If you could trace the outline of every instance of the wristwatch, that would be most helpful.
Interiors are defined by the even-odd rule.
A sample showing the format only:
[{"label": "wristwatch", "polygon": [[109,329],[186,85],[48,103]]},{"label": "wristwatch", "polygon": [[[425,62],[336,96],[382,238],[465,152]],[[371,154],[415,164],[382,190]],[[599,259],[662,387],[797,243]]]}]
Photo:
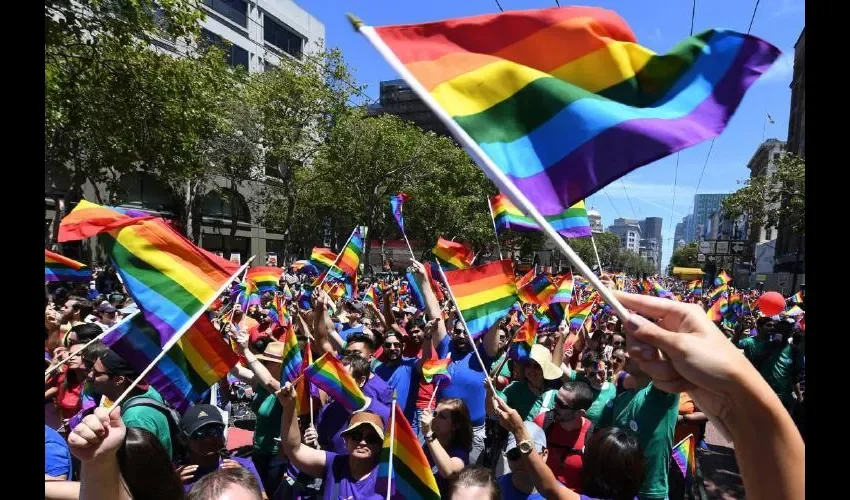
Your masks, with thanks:
[{"label": "wristwatch", "polygon": [[425,440],[430,443],[431,442],[433,442],[436,438],[435,434],[432,432],[425,436]]},{"label": "wristwatch", "polygon": [[533,441],[529,439],[522,441],[518,443],[517,447],[521,454],[526,455],[530,454],[533,449]]}]

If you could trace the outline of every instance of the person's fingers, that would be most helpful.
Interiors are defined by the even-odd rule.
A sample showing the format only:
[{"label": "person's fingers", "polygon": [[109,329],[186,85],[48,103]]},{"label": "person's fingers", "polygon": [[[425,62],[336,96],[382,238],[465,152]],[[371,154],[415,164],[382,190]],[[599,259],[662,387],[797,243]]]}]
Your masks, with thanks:
[{"label": "person's fingers", "polygon": [[86,439],[82,438],[76,431],[71,433],[68,437],[68,442],[70,446],[78,448],[88,448],[96,445],[96,443],[91,442]]},{"label": "person's fingers", "polygon": [[678,372],[669,360],[640,361],[639,359],[638,364],[643,371],[652,378],[653,381],[667,381],[682,378]]},{"label": "person's fingers", "polygon": [[97,434],[94,430],[84,423],[80,423],[74,428],[73,434],[75,434],[80,438],[90,443],[99,443],[101,440],[101,436]]},{"label": "person's fingers", "polygon": [[[638,341],[660,349],[670,356],[677,358],[683,357],[685,351],[687,334],[672,332],[666,330],[644,318],[636,315],[631,315],[625,325],[627,335]],[[664,299],[659,299],[668,302],[674,302]]]}]

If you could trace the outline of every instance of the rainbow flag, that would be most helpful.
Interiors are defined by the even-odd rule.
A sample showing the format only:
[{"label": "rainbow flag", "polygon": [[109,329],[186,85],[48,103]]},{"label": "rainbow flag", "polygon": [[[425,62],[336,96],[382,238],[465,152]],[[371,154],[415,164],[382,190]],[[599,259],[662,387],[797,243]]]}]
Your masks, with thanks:
[{"label": "rainbow flag", "polygon": [[724,295],[728,295],[728,285],[724,284],[713,289],[707,296],[713,301],[715,301],[720,297]]},{"label": "rainbow flag", "polygon": [[[365,227],[357,226],[354,230],[345,247],[341,253],[336,266],[332,266],[329,272],[332,276],[356,282],[356,277],[358,273],[361,260],[364,248]],[[340,275],[337,271],[342,271]]]},{"label": "rainbow flag", "polygon": [[337,258],[337,254],[328,248],[320,247],[313,247],[310,258],[307,262],[313,265],[320,273],[325,271],[333,265]]},{"label": "rainbow flag", "polygon": [[248,307],[253,305],[260,306],[261,304],[261,300],[258,287],[252,280],[247,279],[240,282],[240,289],[236,298],[236,302],[241,305],[243,311],[247,311]]},{"label": "rainbow flag", "polygon": [[688,283],[688,292],[694,296],[698,297],[702,295],[702,279],[698,279]]},{"label": "rainbow flag", "polygon": [[435,261],[430,261],[425,263],[425,268],[427,276],[433,292],[434,292],[438,301],[442,301],[446,299],[441,284],[444,284],[440,270],[440,265]]},{"label": "rainbow flag", "polygon": [[425,302],[422,290],[418,282],[412,273],[409,272],[405,275],[408,282],[409,297],[414,307],[421,311],[425,310]]},{"label": "rainbow flag", "polygon": [[426,383],[442,382],[442,386],[451,382],[451,376],[448,370],[448,367],[451,361],[449,357],[441,359],[433,357],[423,361],[422,366],[422,375]]},{"label": "rainbow flag", "polygon": [[91,280],[91,271],[82,263],[45,249],[45,282],[87,282]]},{"label": "rainbow flag", "polygon": [[[301,378],[295,386],[296,398],[296,413],[298,416],[309,414],[310,410],[311,385],[306,376]],[[311,346],[309,342],[306,343],[302,352],[302,363],[299,373],[304,373],[309,366],[313,363]]]},{"label": "rainbow flag", "polygon": [[[692,36],[675,46],[671,53],[662,56],[640,45],[627,23],[616,12],[594,7],[567,7],[536,10],[520,10],[433,22],[372,28],[355,21],[356,28],[386,45],[382,55],[393,64],[405,67],[403,76],[426,103],[449,117],[460,130],[454,136],[466,148],[486,156],[545,216],[559,213],[632,170],[721,134],[749,87],[781,54],[777,48],[755,37],[724,30],[711,30]],[[488,174],[499,187],[502,178]]]},{"label": "rainbow flag", "polygon": [[581,327],[590,316],[592,308],[595,303],[595,299],[591,299],[579,305],[569,307],[568,312],[570,319],[570,328],[574,330],[579,330]]},{"label": "rainbow flag", "polygon": [[551,303],[559,303],[568,304],[571,302],[572,298],[574,283],[571,271],[566,274],[561,276],[557,291],[551,300]]},{"label": "rainbow flag", "polygon": [[133,218],[107,207],[100,206],[83,200],[60,224],[58,240],[62,242],[99,235],[102,246],[120,275],[126,288],[147,319],[161,335],[162,346],[197,313],[215,300],[221,288],[231,281],[240,266],[197,247],[167,225],[162,219],[147,216]]},{"label": "rainbow flag", "polygon": [[518,280],[517,279],[516,285],[517,289],[523,288],[532,282],[536,275],[536,270],[533,266],[531,269]]},{"label": "rainbow flag", "polygon": [[476,340],[490,329],[497,322],[507,315],[517,299],[517,295],[512,262],[508,260],[501,260],[468,269],[449,271],[445,273],[448,285],[456,301],[456,306],[465,320],[471,336]]},{"label": "rainbow flag", "polygon": [[792,317],[800,315],[806,313],[803,309],[796,305],[794,305],[784,312],[784,316]]},{"label": "rainbow flag", "polygon": [[279,285],[280,280],[283,273],[283,268],[275,267],[256,266],[248,269],[244,279],[253,281],[256,285],[258,290],[261,294],[265,292],[273,292],[277,290]]},{"label": "rainbow flag", "polygon": [[694,436],[691,434],[685,438],[673,447],[671,455],[686,481],[686,484],[690,485],[694,478],[696,469],[695,450],[695,443]]},{"label": "rainbow flag", "polygon": [[789,299],[795,304],[800,304],[804,303],[803,293],[801,289]]},{"label": "rainbow flag", "polygon": [[[525,216],[506,196],[500,193],[490,199],[496,230],[499,234],[506,230],[517,232],[542,231],[539,225],[530,217]],[[581,200],[558,214],[545,216],[545,218],[559,234],[567,238],[584,237],[591,236],[591,229],[584,200]]]},{"label": "rainbow flag", "polygon": [[290,302],[293,300],[293,294],[289,285],[285,283],[282,289],[282,291],[283,299]]},{"label": "rainbow flag", "polygon": [[726,297],[721,297],[715,301],[706,313],[709,319],[714,322],[718,322],[722,320],[726,312],[728,305]]},{"label": "rainbow flag", "polygon": [[344,366],[332,353],[328,352],[323,355],[305,369],[305,378],[325,392],[333,399],[339,402],[348,412],[352,412],[364,409],[369,401]]},{"label": "rainbow flag", "polygon": [[669,291],[663,288],[659,283],[655,281],[651,281],[653,287],[653,291],[655,292],[658,297],[665,298],[673,298],[673,294]]},{"label": "rainbow flag", "polygon": [[730,284],[731,278],[724,270],[718,275],[717,275],[714,281],[714,285],[717,287]]},{"label": "rainbow flag", "polygon": [[269,312],[272,319],[282,326],[286,326],[291,325],[291,318],[286,304],[284,303],[280,294],[275,294],[270,305]]},{"label": "rainbow flag", "polygon": [[469,269],[474,258],[474,252],[469,244],[454,242],[440,237],[436,245],[431,251],[439,260],[445,269],[449,270],[460,269]]},{"label": "rainbow flag", "polygon": [[290,323],[282,341],[284,346],[281,358],[281,376],[280,383],[283,385],[296,379],[301,372],[301,367],[303,359],[302,354],[298,346],[296,334],[294,329]]},{"label": "rainbow flag", "polygon": [[546,274],[540,274],[533,279],[531,283],[521,288],[517,289],[517,293],[521,301],[534,304],[548,304],[549,302],[559,289],[557,284],[553,283]]},{"label": "rainbow flag", "polygon": [[508,349],[508,353],[509,359],[516,361],[525,361],[530,359],[531,348],[536,343],[538,324],[534,317],[530,316],[521,326]]},{"label": "rainbow flag", "polygon": [[[417,437],[403,413],[401,406],[395,403],[388,428],[385,431],[385,438],[379,461],[375,491],[380,494],[385,499],[390,488],[390,498],[396,500],[437,500],[441,498],[437,484],[431,468]],[[392,463],[392,471],[389,470]]]},{"label": "rainbow flag", "polygon": [[730,313],[735,316],[739,316],[743,314],[743,299],[741,294],[737,293],[733,293],[728,300],[727,307],[727,313]]},{"label": "rainbow flag", "polygon": [[408,195],[404,193],[400,193],[390,197],[390,205],[392,213],[403,235],[405,232],[403,215],[402,211],[403,207],[403,203],[409,199]]},{"label": "rainbow flag", "polygon": [[[206,316],[202,315],[145,377],[146,382],[153,386],[172,407],[182,414],[193,404],[198,402],[210,386],[227,376],[229,371],[238,361],[237,357]],[[140,313],[133,318],[124,322],[103,338],[103,342],[140,373],[146,368],[162,350],[159,330]]]},{"label": "rainbow flag", "polygon": [[369,303],[378,304],[377,296],[375,290],[375,284],[368,287],[363,299],[363,301]]},{"label": "rainbow flag", "polygon": [[565,303],[558,303],[552,302],[547,305],[538,306],[534,313],[534,317],[540,327],[547,326],[557,326],[567,318],[567,312],[569,305]]}]

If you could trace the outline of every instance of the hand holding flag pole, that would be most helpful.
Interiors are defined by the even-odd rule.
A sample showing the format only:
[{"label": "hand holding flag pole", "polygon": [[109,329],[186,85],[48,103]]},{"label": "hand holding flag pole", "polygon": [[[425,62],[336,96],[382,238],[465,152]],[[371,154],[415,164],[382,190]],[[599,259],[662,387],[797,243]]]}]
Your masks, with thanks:
[{"label": "hand holding flag pole", "polygon": [[124,318],[119,322],[111,326],[110,328],[103,332],[87,343],[80,349],[74,353],[70,353],[66,358],[52,366],[47,370],[45,372],[45,377],[47,377],[70,360],[81,355],[86,349],[88,347],[95,342],[102,339],[108,334],[122,325],[126,322],[131,320],[142,311],[137,311]]},{"label": "hand holding flag pole", "polygon": [[113,404],[111,411],[115,411],[131,392],[148,374],[156,365],[182,337],[202,315],[206,313],[211,304],[230,286],[233,279],[245,271],[256,256],[251,256],[237,271],[232,277],[225,281],[209,301],[194,314],[189,319],[168,341],[163,347],[161,351],[154,359],[118,398]]}]

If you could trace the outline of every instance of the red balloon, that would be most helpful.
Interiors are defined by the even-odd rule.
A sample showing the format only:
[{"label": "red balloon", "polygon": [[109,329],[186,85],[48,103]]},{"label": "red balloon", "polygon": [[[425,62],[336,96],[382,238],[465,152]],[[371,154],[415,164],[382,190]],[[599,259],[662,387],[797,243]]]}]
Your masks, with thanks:
[{"label": "red balloon", "polygon": [[774,316],[785,310],[785,298],[778,292],[771,291],[762,294],[758,300],[758,306],[760,311],[767,316]]}]

